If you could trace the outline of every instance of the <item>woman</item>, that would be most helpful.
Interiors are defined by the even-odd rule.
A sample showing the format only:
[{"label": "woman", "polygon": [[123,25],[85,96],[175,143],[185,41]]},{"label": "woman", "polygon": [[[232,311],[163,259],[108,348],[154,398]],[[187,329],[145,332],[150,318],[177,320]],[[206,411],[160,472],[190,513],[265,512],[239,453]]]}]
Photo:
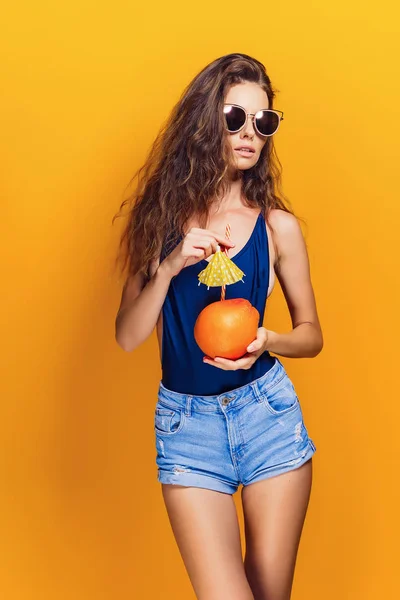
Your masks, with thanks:
[{"label": "woman", "polygon": [[[273,144],[283,113],[273,108],[275,93],[263,64],[245,54],[231,54],[219,58],[203,69],[188,86],[155,142],[145,165],[141,170],[128,223],[121,239],[129,269],[116,321],[116,340],[123,349],[130,352],[147,339],[157,325],[162,371],[155,414],[158,478],[173,532],[195,592],[198,599],[244,600],[251,599],[286,600],[290,598],[298,546],[309,500],[312,478],[312,456],[316,449],[304,425],[300,404],[292,383],[278,357],[314,357],[322,350],[323,342],[309,270],[307,250],[297,218],[278,195],[280,172]],[[260,320],[256,338],[239,360],[204,357],[192,334],[196,318],[205,306],[220,299],[221,289],[198,285],[198,275],[219,245],[228,250],[228,255],[245,273],[244,281],[226,286],[226,298],[246,297],[260,312]],[[274,287],[275,273],[282,287],[292,319],[293,331],[280,334],[262,327],[266,300]],[[246,551],[243,565],[237,516],[232,495],[240,484],[245,522]],[[230,223],[231,240],[225,236],[226,223]]]}]

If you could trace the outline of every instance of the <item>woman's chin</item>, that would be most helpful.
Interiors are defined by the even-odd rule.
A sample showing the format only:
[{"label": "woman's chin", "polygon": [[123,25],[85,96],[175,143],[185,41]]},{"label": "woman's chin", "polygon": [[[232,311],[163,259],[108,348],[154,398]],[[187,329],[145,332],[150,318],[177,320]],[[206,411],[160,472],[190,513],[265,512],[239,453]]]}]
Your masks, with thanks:
[{"label": "woman's chin", "polygon": [[243,170],[247,170],[253,167],[257,162],[258,161],[253,159],[255,158],[250,159],[245,157],[236,156],[236,163],[237,169],[243,171]]},{"label": "woman's chin", "polygon": [[255,165],[257,161],[252,162],[250,163],[249,161],[245,162],[243,160],[243,162],[239,160],[237,163],[237,169],[241,171],[249,170],[251,168]]}]

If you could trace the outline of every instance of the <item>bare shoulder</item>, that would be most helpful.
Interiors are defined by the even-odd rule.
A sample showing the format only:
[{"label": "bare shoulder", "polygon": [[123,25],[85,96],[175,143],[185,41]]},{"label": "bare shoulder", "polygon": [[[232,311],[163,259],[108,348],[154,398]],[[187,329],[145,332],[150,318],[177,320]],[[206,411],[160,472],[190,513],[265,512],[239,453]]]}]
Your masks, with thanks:
[{"label": "bare shoulder", "polygon": [[315,298],[311,279],[309,257],[302,230],[298,219],[291,213],[278,209],[273,209],[270,214],[270,221],[275,233],[274,239],[278,250],[279,258],[276,272],[289,309],[294,327],[302,323],[314,324],[320,331],[320,327]]},{"label": "bare shoulder", "polygon": [[302,234],[299,222],[297,218],[291,213],[285,211],[281,209],[272,209],[269,216],[270,221],[272,225],[279,235],[284,236],[297,235]]},{"label": "bare shoulder", "polygon": [[279,209],[272,209],[269,216],[269,219],[274,231],[273,234],[280,262],[285,256],[301,251],[302,252],[306,251],[306,247],[304,238],[299,221],[292,213]]}]

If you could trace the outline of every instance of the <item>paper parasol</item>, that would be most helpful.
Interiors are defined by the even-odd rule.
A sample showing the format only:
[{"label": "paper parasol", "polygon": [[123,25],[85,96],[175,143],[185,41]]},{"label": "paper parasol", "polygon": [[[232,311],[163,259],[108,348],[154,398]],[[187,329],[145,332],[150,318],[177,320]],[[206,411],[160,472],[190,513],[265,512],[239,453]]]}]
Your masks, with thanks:
[{"label": "paper parasol", "polygon": [[241,280],[243,281],[244,272],[236,265],[231,260],[225,253],[223,253],[218,244],[216,253],[214,254],[207,267],[200,272],[198,276],[199,282],[204,284],[208,287],[215,287],[233,284]]},{"label": "paper parasol", "polygon": [[[207,290],[210,287],[215,287],[222,286],[221,295],[221,300],[225,300],[225,294],[226,286],[237,282],[241,280],[243,282],[244,273],[228,256],[226,247],[223,253],[217,243],[217,250],[206,268],[199,273],[198,278],[200,283],[207,285]],[[230,240],[230,226],[229,223],[226,227],[226,237]]]}]

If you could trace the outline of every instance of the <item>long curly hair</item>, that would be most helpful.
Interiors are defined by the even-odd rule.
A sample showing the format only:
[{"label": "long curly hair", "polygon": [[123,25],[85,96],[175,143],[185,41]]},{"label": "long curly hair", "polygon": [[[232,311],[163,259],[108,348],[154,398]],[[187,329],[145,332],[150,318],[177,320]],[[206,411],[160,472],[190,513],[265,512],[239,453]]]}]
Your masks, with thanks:
[{"label": "long curly hair", "polygon": [[[137,185],[134,192],[122,203],[112,222],[121,215],[125,205],[129,208],[128,219],[121,236],[116,262],[120,262],[122,272],[128,264],[128,277],[141,272],[148,281],[151,262],[159,257],[163,244],[172,247],[183,234],[188,220],[195,214],[200,228],[206,228],[210,205],[223,197],[229,187],[228,175],[235,166],[233,152],[227,141],[223,111],[224,98],[231,85],[252,81],[261,86],[268,96],[270,109],[278,90],[274,89],[262,63],[246,54],[234,53],[216,59],[199,72],[186,88],[159,132],[150,150],[145,163],[134,175],[127,187],[137,178]],[[282,166],[275,151],[273,136],[269,136],[266,141],[256,165],[247,170],[236,172],[242,180],[242,197],[247,206],[261,209],[271,228],[268,218],[271,209],[277,208],[294,214],[289,201],[282,192],[281,183]]]}]

